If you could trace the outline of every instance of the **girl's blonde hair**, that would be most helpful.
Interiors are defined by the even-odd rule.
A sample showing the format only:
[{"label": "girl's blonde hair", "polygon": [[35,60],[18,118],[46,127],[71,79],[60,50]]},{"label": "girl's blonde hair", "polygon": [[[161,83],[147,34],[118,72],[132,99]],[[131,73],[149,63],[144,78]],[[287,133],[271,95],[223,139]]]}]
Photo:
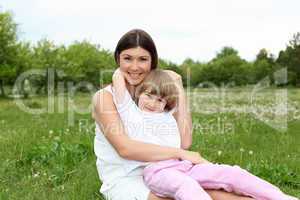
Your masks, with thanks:
[{"label": "girl's blonde hair", "polygon": [[159,96],[164,99],[166,100],[166,102],[165,111],[169,111],[176,107],[176,106],[178,102],[178,89],[175,82],[167,72],[163,70],[157,69],[151,71],[143,81],[136,89],[135,95],[134,97],[137,104],[138,104],[140,94],[147,92],[146,93]]}]

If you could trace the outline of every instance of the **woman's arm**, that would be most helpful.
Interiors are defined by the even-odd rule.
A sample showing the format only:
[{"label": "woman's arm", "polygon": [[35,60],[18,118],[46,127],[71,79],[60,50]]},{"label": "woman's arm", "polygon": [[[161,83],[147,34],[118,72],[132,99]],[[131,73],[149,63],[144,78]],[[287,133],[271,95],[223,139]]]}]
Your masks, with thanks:
[{"label": "woman's arm", "polygon": [[93,98],[93,110],[92,115],[95,120],[101,129],[103,133],[107,139],[121,157],[131,160],[148,161],[156,161],[170,159],[174,158],[177,159],[182,159],[189,160],[196,164],[202,162],[202,158],[198,152],[187,151],[179,148],[165,147],[153,144],[145,143],[138,141],[130,139],[126,133],[115,106],[113,102],[112,95],[108,92],[103,90],[96,93]]},{"label": "woman's arm", "polygon": [[192,143],[192,121],[187,98],[183,87],[182,80],[181,76],[177,74],[177,73],[170,70],[166,70],[168,73],[176,83],[178,90],[179,94],[178,95],[178,103],[176,113],[175,111],[173,115],[177,122],[181,137],[181,148],[185,149],[189,149]]}]

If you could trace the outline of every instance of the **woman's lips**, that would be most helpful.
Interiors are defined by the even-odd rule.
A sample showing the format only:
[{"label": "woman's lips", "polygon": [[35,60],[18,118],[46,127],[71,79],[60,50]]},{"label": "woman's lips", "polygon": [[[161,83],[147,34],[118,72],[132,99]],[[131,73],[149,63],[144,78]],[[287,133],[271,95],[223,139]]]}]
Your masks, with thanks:
[{"label": "woman's lips", "polygon": [[128,71],[129,76],[134,79],[138,79],[141,75],[143,73],[129,73]]}]

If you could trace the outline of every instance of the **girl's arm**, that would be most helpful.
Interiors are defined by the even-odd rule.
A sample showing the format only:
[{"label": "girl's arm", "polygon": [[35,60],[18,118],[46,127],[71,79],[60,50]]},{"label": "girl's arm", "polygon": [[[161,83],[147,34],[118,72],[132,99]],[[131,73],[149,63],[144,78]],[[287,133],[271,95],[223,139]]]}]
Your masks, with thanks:
[{"label": "girl's arm", "polygon": [[119,104],[123,103],[123,102],[125,95],[125,91],[127,90],[126,85],[126,83],[124,77],[119,67],[114,73],[112,77],[112,81],[115,95],[116,99],[116,102]]},{"label": "girl's arm", "polygon": [[96,122],[99,126],[107,139],[121,157],[131,160],[134,160],[150,162],[163,160],[175,158],[176,159],[180,159],[189,160],[196,164],[203,162],[202,158],[198,152],[187,151],[179,148],[165,147],[153,144],[146,143],[130,139],[126,133],[118,113],[114,104],[112,95],[108,92],[103,90],[96,93],[93,98],[93,108],[92,115]]},{"label": "girl's arm", "polygon": [[168,70],[166,70],[176,83],[179,92],[177,109],[174,113],[173,115],[177,122],[178,127],[180,132],[181,140],[181,148],[185,149],[189,149],[192,143],[192,121],[187,98],[184,90],[182,80],[180,75],[179,75],[175,72]]}]

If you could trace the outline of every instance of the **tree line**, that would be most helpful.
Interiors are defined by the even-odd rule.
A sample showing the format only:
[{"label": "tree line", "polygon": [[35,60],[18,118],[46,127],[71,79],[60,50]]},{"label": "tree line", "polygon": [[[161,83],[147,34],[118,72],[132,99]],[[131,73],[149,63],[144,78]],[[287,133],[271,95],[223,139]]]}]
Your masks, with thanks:
[{"label": "tree line", "polygon": [[[69,45],[58,45],[47,39],[42,39],[35,44],[28,42],[18,40],[18,25],[14,22],[13,15],[9,12],[0,10],[0,96],[6,96],[5,86],[12,86],[20,75],[29,70],[38,70],[43,74],[33,74],[19,84],[18,89],[18,93],[26,93],[24,89],[26,81],[35,87],[35,93],[47,93],[48,75],[50,70],[55,73],[54,83],[71,81],[75,83],[86,81],[96,86],[111,82],[112,71],[117,67],[113,57],[113,52],[102,48],[99,44],[94,44],[86,40],[73,42]],[[280,51],[277,57],[266,50],[262,49],[258,52],[254,61],[248,61],[240,57],[238,51],[229,46],[223,48],[218,52],[214,58],[207,62],[201,62],[188,58],[179,65],[163,59],[159,59],[159,66],[160,68],[173,70],[182,75],[185,84],[196,87],[198,86],[205,87],[211,83],[218,85],[225,84],[239,86],[251,84],[255,84],[264,78],[269,77],[271,84],[277,85],[273,75],[278,69],[287,68],[287,80],[279,85],[285,85],[300,86],[300,32],[294,34],[288,43],[285,49]]]}]

